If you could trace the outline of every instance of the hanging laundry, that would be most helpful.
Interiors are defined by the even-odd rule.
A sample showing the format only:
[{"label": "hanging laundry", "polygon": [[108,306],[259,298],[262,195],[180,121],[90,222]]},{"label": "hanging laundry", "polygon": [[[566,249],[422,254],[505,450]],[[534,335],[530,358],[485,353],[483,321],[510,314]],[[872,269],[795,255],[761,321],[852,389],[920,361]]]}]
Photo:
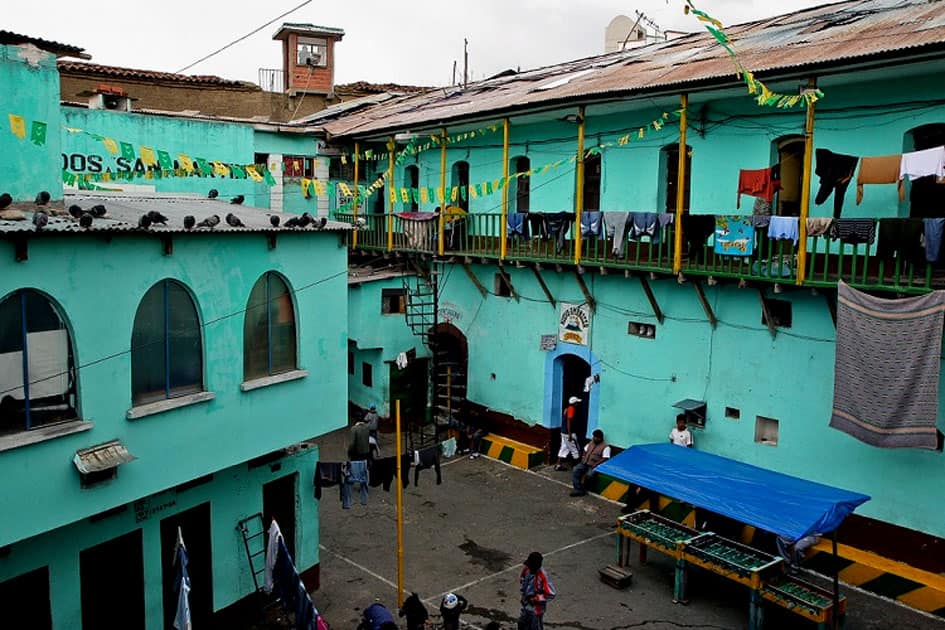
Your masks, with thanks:
[{"label": "hanging laundry", "polygon": [[834,218],[839,218],[842,211],[844,196],[851,180],[859,159],[858,157],[834,153],[826,149],[819,149],[815,150],[816,162],[815,174],[820,178],[820,187],[815,198],[815,204],[822,205],[833,192],[834,198]]},{"label": "hanging laundry", "polygon": [[[758,216],[771,216],[772,212],[772,202],[761,198],[755,198],[753,206],[753,215]],[[767,225],[767,223],[765,223],[763,227]]]},{"label": "hanging laundry", "polygon": [[842,243],[849,244],[860,244],[867,243],[872,244],[875,238],[875,223],[873,219],[839,219],[834,221],[831,227],[830,234],[831,239],[838,240]]},{"label": "hanging laundry", "polygon": [[771,216],[768,228],[768,238],[776,240],[792,240],[796,246],[799,239],[799,217]]},{"label": "hanging laundry", "polygon": [[945,291],[934,291],[923,296],[897,299],[879,298],[857,291],[841,281],[838,286],[837,324],[834,397],[830,426],[870,445],[885,448],[910,448],[936,450],[942,330],[945,319]]},{"label": "hanging laundry", "polygon": [[715,227],[714,250],[716,254],[739,256],[749,256],[754,252],[755,230],[750,216],[731,216],[717,215],[715,221]]},{"label": "hanging laundry", "polygon": [[879,231],[877,241],[876,256],[881,259],[889,260],[896,258],[904,262],[910,262],[917,266],[925,262],[925,250],[922,245],[924,226],[922,219],[887,218],[879,220]]},{"label": "hanging laundry", "polygon": [[911,182],[921,177],[932,176],[939,178],[945,177],[945,146],[923,150],[905,153],[901,157],[899,180],[908,177]]},{"label": "hanging laundry", "polygon": [[507,217],[507,236],[515,238],[528,238],[528,224],[526,221],[526,214],[517,212],[515,213],[509,213]]},{"label": "hanging laundry", "polygon": [[[369,487],[382,487],[385,492],[389,492],[392,484],[396,478],[397,456],[391,456],[375,460],[371,469],[370,474]],[[406,454],[401,456],[401,479],[402,487],[405,488],[409,485],[409,473],[413,458]]]},{"label": "hanging laundry", "polygon": [[583,211],[581,217],[581,232],[583,237],[589,237],[600,238],[603,232],[602,219],[602,213],[598,211]]},{"label": "hanging laundry", "polygon": [[440,450],[438,446],[431,446],[422,451],[414,450],[414,485],[419,486],[419,471],[433,467],[436,474],[436,484],[440,485],[442,482],[440,464]]},{"label": "hanging laundry", "polygon": [[368,501],[368,493],[369,475],[367,461],[351,461],[342,465],[342,474],[343,482],[341,488],[342,509],[349,509],[351,506],[351,502],[354,483],[359,484],[361,505],[367,505]]},{"label": "hanging laundry", "polygon": [[901,183],[900,173],[902,154],[895,155],[867,157],[861,157],[856,186],[856,204],[858,205],[862,202],[865,184],[894,184],[899,183],[898,189],[900,200],[904,200],[904,188]]},{"label": "hanging laundry", "polygon": [[397,356],[395,360],[396,366],[401,370],[405,369],[408,364],[408,358],[406,352],[400,352]]},{"label": "hanging laundry", "polygon": [[833,222],[833,219],[828,217],[808,217],[806,220],[806,230],[807,236],[822,236],[828,234],[830,227]]},{"label": "hanging laundry", "polygon": [[281,535],[278,538],[277,556],[273,568],[273,586],[282,604],[284,611],[294,615],[294,629],[299,630],[317,630],[318,613],[299,575]]},{"label": "hanging laundry", "polygon": [[753,226],[757,228],[767,228],[770,223],[771,215],[764,215],[758,214],[751,217]]},{"label": "hanging laundry", "polygon": [[457,444],[455,438],[452,437],[440,443],[441,454],[445,458],[449,459],[455,456],[457,449]]},{"label": "hanging laundry", "polygon": [[278,554],[278,546],[279,542],[282,537],[281,531],[275,519],[273,518],[268,532],[264,572],[264,589],[267,593],[272,591],[273,585],[273,572]]},{"label": "hanging laundry", "polygon": [[530,212],[525,214],[528,222],[528,228],[530,231],[532,238],[538,238],[545,239],[549,237],[549,231],[547,219],[544,213]]},{"label": "hanging laundry", "polygon": [[688,256],[690,260],[694,260],[698,254],[702,253],[709,237],[714,233],[715,227],[715,219],[714,215],[684,214],[682,220],[683,237],[687,244]]},{"label": "hanging laundry", "polygon": [[737,203],[735,207],[740,208],[741,195],[745,194],[765,200],[770,204],[776,192],[781,189],[778,166],[773,166],[768,168],[751,170],[743,169],[739,171]]},{"label": "hanging laundry", "polygon": [[659,231],[659,226],[657,213],[647,212],[630,212],[630,221],[628,237],[631,240],[638,240],[643,237],[649,237],[652,239],[658,235]]},{"label": "hanging laundry", "polygon": [[549,236],[555,240],[556,246],[555,250],[559,255],[563,250],[567,240],[567,234],[574,220],[574,214],[567,212],[559,212],[557,213],[550,213],[547,215],[548,229]]},{"label": "hanging laundry", "polygon": [[322,495],[322,489],[327,487],[340,486],[342,483],[342,462],[317,462],[315,468],[313,483],[314,487],[314,497],[320,500]]},{"label": "hanging laundry", "polygon": [[394,214],[401,219],[401,224],[403,232],[405,236],[408,248],[415,249],[432,249],[433,237],[436,231],[437,225],[437,214],[429,212],[401,212]]},{"label": "hanging laundry", "polygon": [[945,230],[945,219],[941,218],[924,219],[924,234],[926,254],[926,260],[931,263],[936,263],[940,261],[941,257],[941,247],[943,235],[943,230]]},{"label": "hanging laundry", "polygon": [[628,212],[603,212],[603,221],[607,237],[612,239],[612,252],[614,256],[623,257],[625,250],[627,229],[630,216]]}]

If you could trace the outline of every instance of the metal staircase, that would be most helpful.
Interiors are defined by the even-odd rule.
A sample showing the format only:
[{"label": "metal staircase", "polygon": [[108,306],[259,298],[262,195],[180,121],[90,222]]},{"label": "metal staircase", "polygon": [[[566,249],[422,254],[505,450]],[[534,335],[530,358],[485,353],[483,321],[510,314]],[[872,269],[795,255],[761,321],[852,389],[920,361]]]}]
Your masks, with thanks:
[{"label": "metal staircase", "polygon": [[408,424],[408,447],[413,450],[421,450],[440,443],[439,431],[441,422],[436,412],[438,363],[439,358],[436,346],[437,336],[435,332],[438,324],[438,275],[436,269],[431,269],[427,275],[404,276],[403,281],[406,296],[405,316],[407,325],[430,351],[431,359],[428,364],[428,391],[427,396],[428,406],[432,403],[434,407],[434,413],[429,413],[422,419],[412,418]]}]

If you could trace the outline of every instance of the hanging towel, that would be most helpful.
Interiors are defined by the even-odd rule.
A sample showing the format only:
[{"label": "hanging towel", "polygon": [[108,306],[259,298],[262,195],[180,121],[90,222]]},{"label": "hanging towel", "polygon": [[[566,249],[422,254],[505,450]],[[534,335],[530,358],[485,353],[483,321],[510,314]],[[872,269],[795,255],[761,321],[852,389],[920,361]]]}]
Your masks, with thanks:
[{"label": "hanging towel", "polygon": [[743,169],[739,171],[737,203],[735,207],[740,208],[741,195],[746,194],[767,201],[770,205],[775,194],[781,187],[778,175],[779,170],[777,166],[767,168],[751,170]]},{"label": "hanging towel", "polygon": [[433,237],[436,231],[437,225],[435,213],[423,212],[402,212],[395,215],[401,219],[401,225],[407,242],[407,246],[412,249],[432,249],[433,245]]},{"label": "hanging towel", "polygon": [[[894,184],[900,181],[900,171],[902,160],[902,154],[875,157],[865,157],[861,158],[857,181],[856,204],[858,205],[862,202],[865,184]],[[900,184],[898,188],[900,200],[904,200],[904,187]]]},{"label": "hanging towel", "polygon": [[683,237],[687,244],[688,259],[693,260],[697,255],[702,253],[706,244],[707,239],[712,235],[715,229],[715,216],[706,214],[702,215],[684,214],[682,221]]},{"label": "hanging towel", "polygon": [[581,228],[582,236],[589,237],[600,238],[603,232],[602,227],[601,212],[597,211],[587,211],[582,212],[581,221]]},{"label": "hanging towel", "polygon": [[626,236],[630,213],[626,212],[604,212],[603,215],[603,221],[607,236],[613,239],[612,244],[612,252],[614,256],[623,257],[627,240]]},{"label": "hanging towel", "polygon": [[924,219],[924,232],[926,255],[926,260],[931,263],[939,262],[940,258],[943,233],[945,229],[945,219],[941,218]]},{"label": "hanging towel", "polygon": [[528,238],[528,224],[526,221],[526,214],[517,212],[508,214],[507,219],[507,234],[509,237]]},{"label": "hanging towel", "polygon": [[841,281],[838,286],[837,329],[833,410],[830,426],[873,446],[888,448],[909,448],[936,449],[942,327],[945,322],[945,291],[934,291],[922,296],[899,299],[882,299],[857,291]]},{"label": "hanging towel", "polygon": [[834,219],[827,217],[810,217],[806,219],[806,228],[807,236],[822,236],[827,234]]},{"label": "hanging towel", "polygon": [[883,259],[899,258],[899,260],[911,262],[915,265],[920,265],[925,262],[925,250],[922,246],[923,220],[919,219],[887,218],[879,220],[879,231],[877,241],[876,257]]},{"label": "hanging towel", "polygon": [[272,591],[273,585],[273,571],[278,555],[279,543],[282,536],[280,529],[274,518],[268,531],[268,538],[266,550],[264,577],[264,588],[267,593]]},{"label": "hanging towel", "polygon": [[816,149],[815,153],[817,165],[814,172],[820,179],[820,187],[815,198],[815,203],[821,206],[830,196],[832,192],[834,195],[834,218],[840,218],[845,194],[857,165],[858,157],[834,153],[825,149]]},{"label": "hanging towel", "polygon": [[875,238],[875,223],[873,219],[839,219],[833,222],[830,231],[830,237],[834,240],[838,240],[842,243],[849,244],[858,244],[867,243],[872,244]]},{"label": "hanging towel", "polygon": [[771,216],[768,228],[768,238],[778,240],[791,240],[796,244],[799,239],[799,221],[798,217]]},{"label": "hanging towel", "polygon": [[899,179],[908,177],[910,181],[926,176],[945,177],[945,146],[907,153],[901,156]]},{"label": "hanging towel", "polygon": [[440,451],[439,446],[431,446],[422,451],[414,450],[414,485],[418,486],[420,471],[429,468],[434,468],[436,475],[436,482],[439,486],[442,482],[440,464]]},{"label": "hanging towel", "polygon": [[716,217],[715,227],[714,250],[716,254],[739,256],[750,256],[753,252],[755,237],[755,230],[751,216],[726,216],[720,215]]},{"label": "hanging towel", "polygon": [[314,497],[320,500],[322,495],[322,488],[337,486],[342,483],[342,462],[317,462],[315,467],[314,480]]}]

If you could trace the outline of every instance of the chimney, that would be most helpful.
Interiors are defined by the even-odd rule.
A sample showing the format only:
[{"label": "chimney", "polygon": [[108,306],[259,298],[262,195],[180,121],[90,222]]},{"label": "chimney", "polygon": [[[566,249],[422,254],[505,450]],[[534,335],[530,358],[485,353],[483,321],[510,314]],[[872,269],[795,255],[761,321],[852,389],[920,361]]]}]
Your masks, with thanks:
[{"label": "chimney", "polygon": [[284,23],[274,35],[273,39],[283,41],[283,62],[284,90],[291,96],[303,93],[317,94],[329,96],[333,95],[334,79],[334,56],[335,44],[343,39],[344,33],[343,29],[332,27],[319,26],[307,23]]}]

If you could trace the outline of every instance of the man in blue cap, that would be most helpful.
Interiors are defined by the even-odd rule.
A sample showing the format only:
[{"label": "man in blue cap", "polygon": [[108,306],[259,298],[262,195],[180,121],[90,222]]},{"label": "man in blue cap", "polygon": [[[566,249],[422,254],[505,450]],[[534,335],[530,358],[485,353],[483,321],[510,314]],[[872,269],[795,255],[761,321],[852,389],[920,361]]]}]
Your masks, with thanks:
[{"label": "man in blue cap", "polygon": [[363,611],[361,623],[357,626],[357,630],[397,630],[397,625],[393,616],[381,603],[374,603]]}]

